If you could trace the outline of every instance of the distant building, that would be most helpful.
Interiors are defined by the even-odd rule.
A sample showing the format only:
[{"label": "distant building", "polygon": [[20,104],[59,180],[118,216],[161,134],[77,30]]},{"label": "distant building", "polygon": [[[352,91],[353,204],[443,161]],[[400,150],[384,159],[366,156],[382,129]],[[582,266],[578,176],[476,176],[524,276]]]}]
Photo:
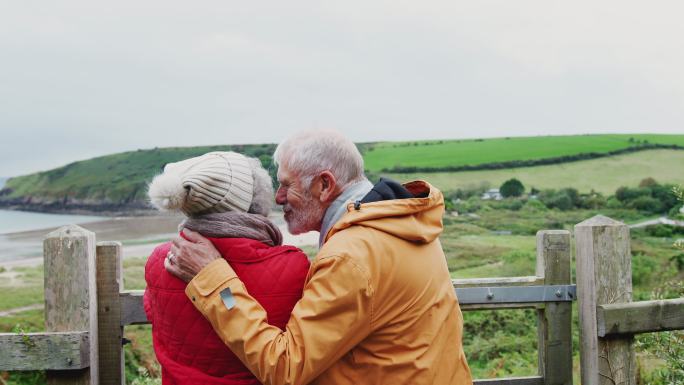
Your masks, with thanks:
[{"label": "distant building", "polygon": [[488,189],[481,197],[481,199],[486,200],[502,200],[503,198],[499,190],[500,189]]}]

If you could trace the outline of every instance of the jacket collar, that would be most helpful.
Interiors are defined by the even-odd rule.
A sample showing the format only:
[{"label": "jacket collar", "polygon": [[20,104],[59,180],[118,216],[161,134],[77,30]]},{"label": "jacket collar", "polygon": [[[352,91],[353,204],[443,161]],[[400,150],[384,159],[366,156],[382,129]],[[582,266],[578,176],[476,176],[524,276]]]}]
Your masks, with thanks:
[{"label": "jacket collar", "polygon": [[444,212],[444,203],[442,193],[425,181],[415,181],[402,185],[407,191],[417,198],[383,200],[359,204],[356,209],[353,204],[348,204],[347,211],[333,226],[327,234],[326,241],[336,233],[354,225],[358,225],[379,230],[410,242],[423,243],[428,243],[436,240],[443,230],[442,219]]},{"label": "jacket collar", "polygon": [[323,218],[319,238],[319,248],[324,244],[327,234],[331,229],[347,211],[347,203],[354,202],[360,200],[374,187],[366,178],[364,180],[353,184],[345,189],[327,209]]}]

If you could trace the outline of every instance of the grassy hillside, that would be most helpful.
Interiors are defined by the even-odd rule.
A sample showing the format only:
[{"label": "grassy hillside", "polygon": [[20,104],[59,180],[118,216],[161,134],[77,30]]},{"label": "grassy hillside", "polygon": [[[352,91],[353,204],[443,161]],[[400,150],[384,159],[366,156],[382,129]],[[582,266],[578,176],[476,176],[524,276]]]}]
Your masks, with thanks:
[{"label": "grassy hillside", "polygon": [[[630,177],[637,181],[651,175],[661,182],[676,181],[666,170],[658,170],[662,164],[681,164],[681,157],[672,152],[643,152],[649,145],[674,145],[684,147],[684,135],[584,135],[571,136],[511,138],[417,142],[387,142],[358,144],[366,160],[366,167],[374,176],[379,170],[401,167],[423,168],[419,175],[428,178],[444,189],[450,189],[487,180],[496,186],[512,175],[520,175],[524,183],[538,188],[574,186],[582,190],[596,189],[605,192],[612,192],[617,185],[632,184]],[[79,210],[116,212],[144,208],[147,182],[166,164],[211,151],[233,150],[260,158],[265,166],[273,170],[271,156],[275,148],[274,144],[212,146],[176,148],[158,148],[120,153],[77,162],[51,170],[10,179],[0,192],[0,205],[50,211]],[[637,164],[632,161],[611,168],[608,173],[601,160],[580,167],[578,172],[571,162],[564,166],[525,168],[510,168],[532,162],[555,163],[634,149],[640,150],[635,157],[623,156],[614,159],[641,159],[640,154],[665,154],[652,161],[647,159],[644,172],[635,172]],[[427,173],[426,169],[468,166],[505,168],[505,171],[449,174]],[[401,180],[414,178],[409,173],[393,176]],[[565,166],[572,175],[567,179]],[[612,156],[606,163],[614,163]],[[588,173],[584,169],[598,169]]]},{"label": "grassy hillside", "polygon": [[146,184],[155,174],[159,173],[166,163],[174,162],[213,151],[238,151],[247,155],[260,158],[264,164],[270,164],[274,146],[270,144],[253,145],[213,146],[141,150],[110,155],[77,162],[52,170],[10,179],[6,184],[3,199],[34,197],[41,200],[66,199],[120,203],[127,203],[144,200]]},{"label": "grassy hillside", "polygon": [[684,167],[684,151],[674,150],[651,150],[590,160],[566,163],[555,165],[495,170],[432,173],[381,173],[396,180],[405,181],[416,179],[425,179],[444,191],[481,186],[484,182],[492,187],[499,187],[506,179],[518,178],[527,188],[534,187],[538,189],[573,187],[582,192],[588,192],[593,189],[607,195],[612,195],[619,186],[637,186],[642,179],[651,177],[662,183],[673,183],[684,184],[684,177],[681,172]]},{"label": "grassy hillside", "polygon": [[626,135],[590,135],[506,138],[463,140],[451,140],[408,142],[388,142],[378,143],[364,155],[366,169],[373,171],[389,171],[398,167],[437,168],[467,166],[527,160],[536,160],[569,156],[580,154],[596,153],[600,154],[622,150],[640,145],[657,144],[684,146],[684,135]]}]

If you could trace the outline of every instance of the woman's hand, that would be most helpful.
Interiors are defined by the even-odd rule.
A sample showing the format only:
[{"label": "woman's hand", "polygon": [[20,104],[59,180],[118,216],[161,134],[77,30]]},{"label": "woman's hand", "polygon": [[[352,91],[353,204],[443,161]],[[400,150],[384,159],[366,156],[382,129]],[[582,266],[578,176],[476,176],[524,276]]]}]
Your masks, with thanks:
[{"label": "woman's hand", "polygon": [[173,239],[171,248],[165,260],[165,267],[168,272],[186,282],[190,282],[202,269],[215,260],[221,258],[220,254],[209,240],[205,238],[198,233],[184,228],[183,233],[186,239],[180,236]]}]

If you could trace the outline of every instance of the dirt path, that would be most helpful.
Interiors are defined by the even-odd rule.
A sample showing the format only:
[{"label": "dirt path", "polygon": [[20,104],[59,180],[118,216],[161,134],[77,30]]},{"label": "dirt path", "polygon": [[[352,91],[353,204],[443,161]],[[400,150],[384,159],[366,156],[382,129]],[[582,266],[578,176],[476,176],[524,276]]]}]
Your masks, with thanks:
[{"label": "dirt path", "polygon": [[6,317],[15,314],[20,313],[31,310],[43,309],[44,308],[44,304],[32,304],[34,305],[30,305],[16,308],[0,311],[0,317]]},{"label": "dirt path", "polygon": [[682,227],[684,227],[684,221],[679,221],[670,219],[666,217],[661,217],[659,218],[645,221],[634,224],[629,225],[630,228],[639,228],[646,227],[652,225],[656,225],[661,224]]}]

